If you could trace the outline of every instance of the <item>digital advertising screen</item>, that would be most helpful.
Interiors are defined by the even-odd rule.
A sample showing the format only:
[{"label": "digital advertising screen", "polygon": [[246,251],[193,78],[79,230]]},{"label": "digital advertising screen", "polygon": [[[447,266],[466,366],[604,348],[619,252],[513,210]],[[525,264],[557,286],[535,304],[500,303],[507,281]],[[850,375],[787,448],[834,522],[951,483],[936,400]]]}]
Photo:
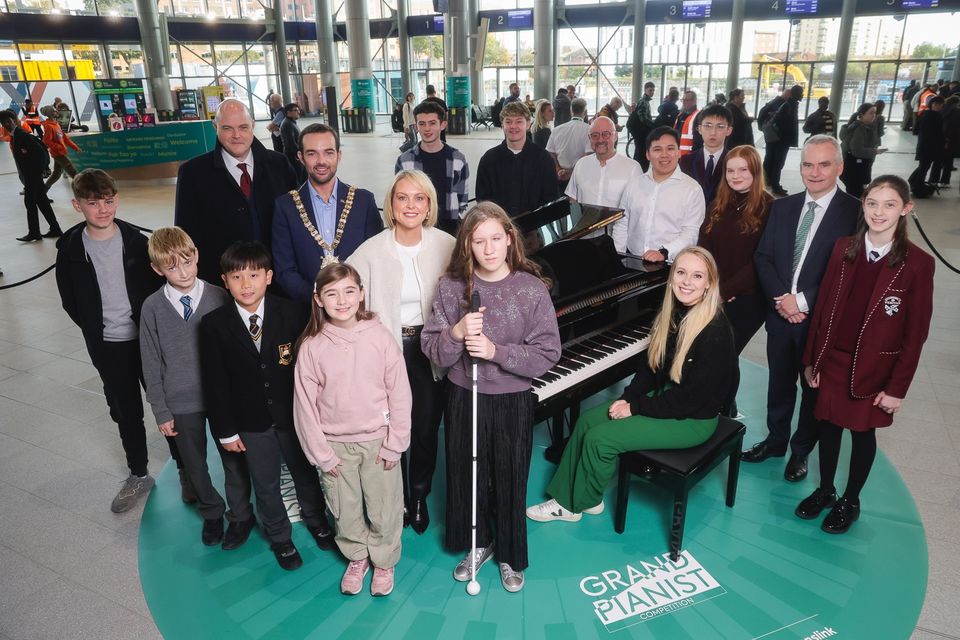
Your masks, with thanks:
[{"label": "digital advertising screen", "polygon": [[694,19],[707,18],[711,17],[712,4],[712,0],[683,0],[682,5],[682,18],[687,19]]}]

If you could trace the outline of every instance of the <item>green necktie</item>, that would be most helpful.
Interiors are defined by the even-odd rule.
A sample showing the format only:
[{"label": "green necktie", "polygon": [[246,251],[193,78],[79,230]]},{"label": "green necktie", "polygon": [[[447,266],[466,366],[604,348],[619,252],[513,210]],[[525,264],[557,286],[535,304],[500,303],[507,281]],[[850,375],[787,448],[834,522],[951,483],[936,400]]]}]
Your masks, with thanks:
[{"label": "green necktie", "polygon": [[808,209],[804,214],[799,226],[797,230],[794,249],[791,277],[795,274],[800,265],[801,258],[809,232],[813,223],[817,206],[815,202],[811,201],[808,205]]}]

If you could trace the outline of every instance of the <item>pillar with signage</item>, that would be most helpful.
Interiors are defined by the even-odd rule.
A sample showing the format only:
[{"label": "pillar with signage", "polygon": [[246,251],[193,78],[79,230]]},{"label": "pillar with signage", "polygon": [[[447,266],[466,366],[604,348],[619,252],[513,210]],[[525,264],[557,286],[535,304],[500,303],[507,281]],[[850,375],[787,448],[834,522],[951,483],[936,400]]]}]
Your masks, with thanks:
[{"label": "pillar with signage", "polygon": [[375,81],[371,78],[365,79],[351,79],[351,87],[352,107],[350,115],[351,125],[348,131],[354,133],[366,133],[373,130],[373,120],[375,112]]},{"label": "pillar with signage", "polygon": [[449,109],[447,131],[454,135],[464,135],[470,132],[470,111],[471,103],[470,76],[446,76],[446,101]]},{"label": "pillar with signage", "polygon": [[375,84],[370,63],[370,28],[366,0],[345,0],[347,39],[350,62],[351,93],[353,109],[347,115],[344,130],[348,132],[367,132],[375,129]]}]

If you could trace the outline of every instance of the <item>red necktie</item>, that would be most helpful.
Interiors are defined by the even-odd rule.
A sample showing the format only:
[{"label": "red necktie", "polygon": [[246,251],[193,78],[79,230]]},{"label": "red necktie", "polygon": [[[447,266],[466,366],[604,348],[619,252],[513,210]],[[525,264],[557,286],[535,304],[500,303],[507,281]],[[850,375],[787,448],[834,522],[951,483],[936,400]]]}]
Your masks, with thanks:
[{"label": "red necktie", "polygon": [[238,167],[242,173],[240,180],[240,187],[245,197],[249,199],[252,193],[252,181],[247,169],[247,163],[238,163]]}]

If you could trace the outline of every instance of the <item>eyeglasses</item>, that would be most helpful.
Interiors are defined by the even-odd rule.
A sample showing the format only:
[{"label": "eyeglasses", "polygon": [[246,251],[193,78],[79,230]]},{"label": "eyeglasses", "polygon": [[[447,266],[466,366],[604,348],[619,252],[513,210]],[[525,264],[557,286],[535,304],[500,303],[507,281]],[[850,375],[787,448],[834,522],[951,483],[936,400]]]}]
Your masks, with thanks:
[{"label": "eyeglasses", "polygon": [[700,125],[700,129],[707,131],[713,131],[715,130],[720,132],[728,130],[728,125],[724,123],[717,124],[711,123],[705,123]]},{"label": "eyeglasses", "polygon": [[592,132],[589,136],[591,140],[598,140],[602,139],[607,140],[612,138],[614,134],[608,131],[602,132]]}]

